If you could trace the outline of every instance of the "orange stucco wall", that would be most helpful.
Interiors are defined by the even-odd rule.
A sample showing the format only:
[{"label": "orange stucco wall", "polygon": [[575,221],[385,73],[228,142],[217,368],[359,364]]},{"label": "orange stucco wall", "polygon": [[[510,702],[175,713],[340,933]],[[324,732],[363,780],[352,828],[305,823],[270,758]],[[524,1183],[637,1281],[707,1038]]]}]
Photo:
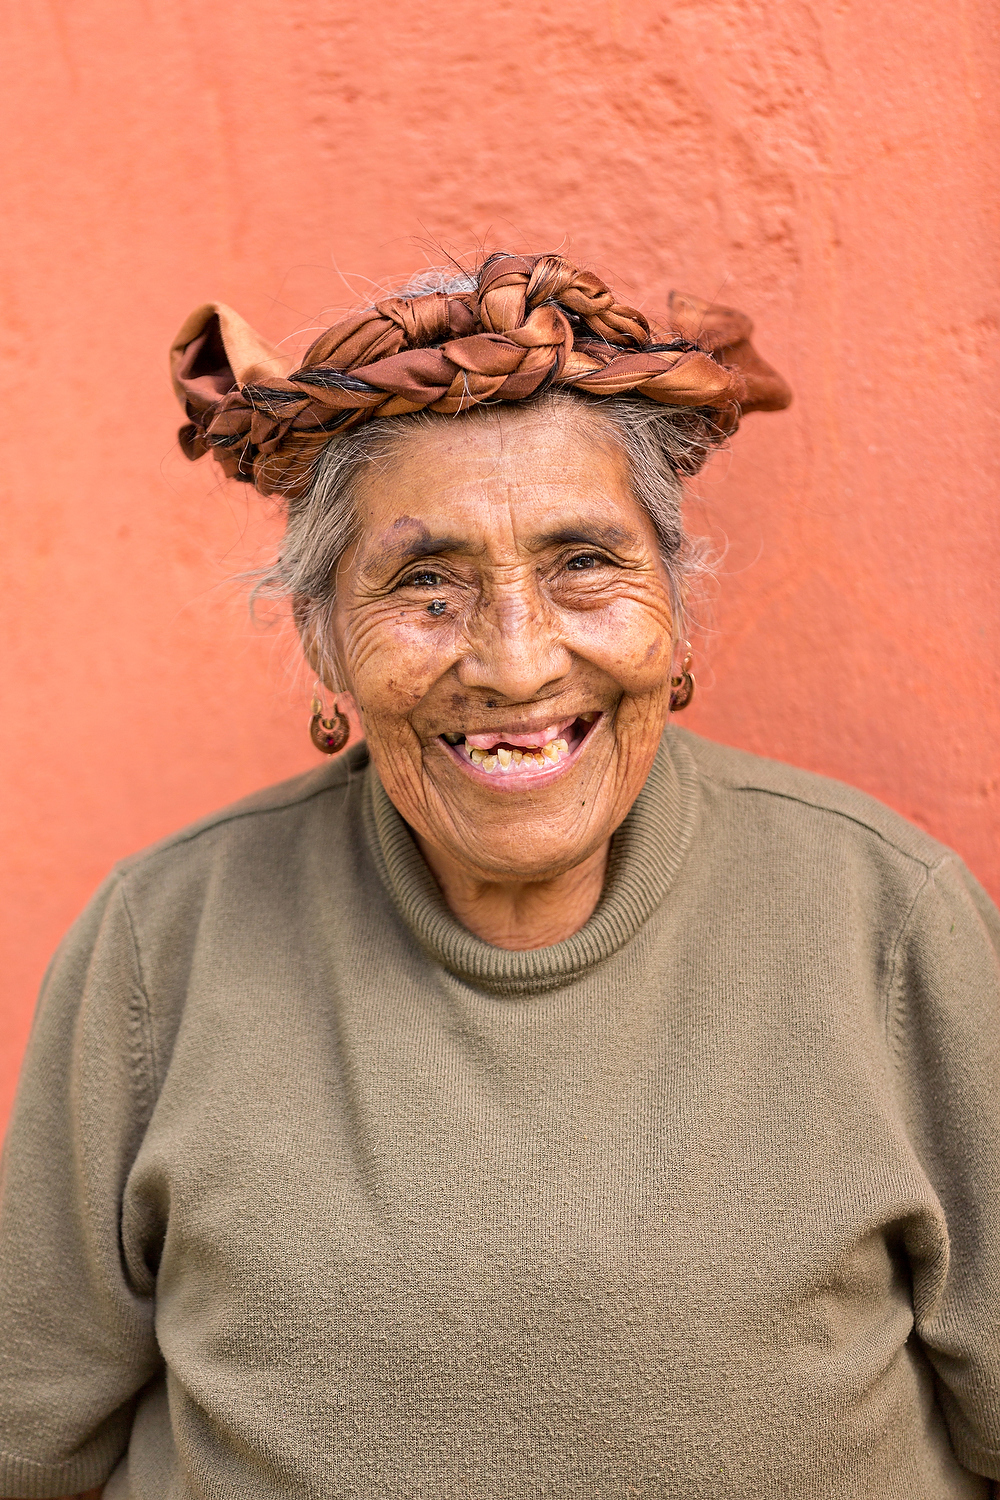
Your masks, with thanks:
[{"label": "orange stucco wall", "polygon": [[701,482],[691,521],[725,549],[721,581],[698,646],[701,685],[688,721],[696,730],[859,783],[955,846],[1000,896],[1000,533],[995,485],[998,151],[996,9],[982,0],[614,0],[422,0],[421,4],[157,0],[6,6],[2,257],[3,487],[3,962],[0,971],[0,1115],[6,1107],[43,965],[60,934],[115,859],[228,800],[315,763],[305,732],[308,689],[283,632],[252,628],[229,576],[252,563],[274,534],[274,518],[254,496],[179,458],[164,352],[184,313],[207,296],[230,301],[272,338],[282,338],[363,297],[376,280],[472,246],[568,247],[652,310],[671,284],[745,308],[757,319],[760,349],[792,379],[798,400],[786,415],[750,418],[732,449]]}]

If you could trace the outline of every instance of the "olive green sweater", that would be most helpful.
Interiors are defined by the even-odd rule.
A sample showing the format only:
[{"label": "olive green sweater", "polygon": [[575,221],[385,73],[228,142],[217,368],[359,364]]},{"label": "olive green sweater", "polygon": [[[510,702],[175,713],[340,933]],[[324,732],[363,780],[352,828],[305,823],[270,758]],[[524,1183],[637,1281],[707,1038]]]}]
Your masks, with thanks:
[{"label": "olive green sweater", "polygon": [[340,762],[248,800],[122,865],[60,949],[45,986],[6,1147],[0,1238],[0,1496],[55,1496],[109,1480],[106,1500],[285,1500],[326,1497],[402,1500],[665,1497],[675,1500],[938,1500],[987,1495],[1000,1469],[1000,987],[997,913],[954,856],[885,808],[849,788],[670,731],[644,792],[615,840],[605,896],[589,923],[569,941],[534,953],[496,950],[457,925],[360,748]]}]

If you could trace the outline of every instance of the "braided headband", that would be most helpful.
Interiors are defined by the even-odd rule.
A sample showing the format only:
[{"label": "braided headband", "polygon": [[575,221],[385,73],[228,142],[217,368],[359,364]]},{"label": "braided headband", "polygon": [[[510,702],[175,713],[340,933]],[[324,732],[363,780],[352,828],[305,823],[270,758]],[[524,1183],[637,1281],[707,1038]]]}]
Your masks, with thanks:
[{"label": "braided headband", "polygon": [[330,327],[314,342],[296,371],[292,359],[263,340],[230,307],[205,303],[188,317],[170,350],[173,385],[189,419],[178,435],[188,459],[211,451],[228,476],[253,484],[264,494],[302,495],[309,486],[317,457],[334,436],[368,419],[425,410],[454,415],[480,403],[524,400],[553,385],[600,397],[633,392],[659,403],[685,409],[710,440],[735,431],[742,413],[785,408],[792,398],[788,384],[753,350],[750,319],[737,311],[671,292],[667,329],[653,330],[641,312],[621,303],[598,277],[555,255],[531,257],[496,254],[483,263],[475,291],[389,298]]}]

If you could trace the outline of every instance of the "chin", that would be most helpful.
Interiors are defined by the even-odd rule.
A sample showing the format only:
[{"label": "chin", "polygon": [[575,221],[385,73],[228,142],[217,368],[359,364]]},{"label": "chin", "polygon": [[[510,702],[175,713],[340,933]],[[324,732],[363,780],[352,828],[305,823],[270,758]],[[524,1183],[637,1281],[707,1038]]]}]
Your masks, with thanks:
[{"label": "chin", "polygon": [[455,860],[486,881],[508,883],[534,883],[556,878],[586,861],[608,838],[610,830],[603,828],[586,836],[564,837],[556,828],[545,834],[531,828],[533,819],[526,816],[492,835],[489,827],[481,827],[473,849],[451,838],[434,840]]}]

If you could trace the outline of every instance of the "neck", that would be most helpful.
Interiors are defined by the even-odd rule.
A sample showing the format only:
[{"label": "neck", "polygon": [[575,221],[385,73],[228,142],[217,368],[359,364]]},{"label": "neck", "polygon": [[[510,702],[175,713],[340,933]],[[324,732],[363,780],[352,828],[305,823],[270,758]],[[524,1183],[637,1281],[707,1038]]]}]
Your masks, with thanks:
[{"label": "neck", "polygon": [[538,881],[493,881],[474,875],[447,854],[418,836],[419,847],[438,883],[448,907],[459,922],[480,939],[495,946],[511,950],[532,950],[564,941],[584,926],[594,911],[602,892],[611,840],[579,865],[561,875]]}]

